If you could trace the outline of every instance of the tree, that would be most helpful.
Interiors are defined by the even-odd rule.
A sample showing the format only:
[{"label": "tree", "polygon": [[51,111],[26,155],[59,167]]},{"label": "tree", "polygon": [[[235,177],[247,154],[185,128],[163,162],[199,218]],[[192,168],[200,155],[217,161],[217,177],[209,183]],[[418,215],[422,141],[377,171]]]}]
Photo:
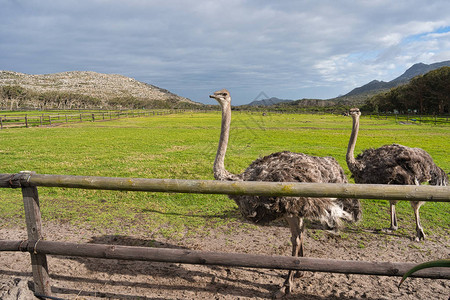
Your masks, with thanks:
[{"label": "tree", "polygon": [[401,112],[406,112],[416,110],[421,113],[434,114],[440,114],[449,113],[450,109],[450,67],[443,67],[413,78],[408,84],[391,89],[389,92],[375,95],[366,102],[366,106],[374,109],[377,107],[382,111],[392,111],[396,109]]}]

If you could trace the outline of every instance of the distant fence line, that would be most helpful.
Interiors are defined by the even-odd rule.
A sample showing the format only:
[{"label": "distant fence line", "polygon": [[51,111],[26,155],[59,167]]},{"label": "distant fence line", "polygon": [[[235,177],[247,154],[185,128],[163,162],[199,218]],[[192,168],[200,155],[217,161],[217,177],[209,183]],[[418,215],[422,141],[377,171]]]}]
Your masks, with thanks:
[{"label": "distant fence line", "polygon": [[[363,113],[363,117],[366,117],[370,119],[385,119],[383,120],[391,119],[395,119],[395,122],[402,122],[414,124],[422,124],[446,125],[450,125],[450,115],[431,115],[409,114],[380,113]],[[266,110],[237,110],[234,112],[247,113],[254,115],[265,115],[269,113],[274,114],[293,114],[302,115],[306,114],[319,115],[338,115],[349,116],[347,111],[343,110],[340,112],[314,111],[298,111],[278,110],[274,110],[268,109]]]},{"label": "distant fence line", "polygon": [[[31,114],[0,114],[0,129],[11,128],[33,127],[44,126],[49,126],[67,123],[89,122],[113,120],[123,118],[151,116],[174,114],[188,112],[195,112],[204,113],[215,110],[166,109],[168,110],[138,110],[116,111],[98,111],[70,113],[53,113]],[[379,113],[375,114],[365,114],[365,117],[372,119],[395,119],[395,122],[402,122],[410,124],[419,124],[450,125],[449,121],[450,115],[444,115],[440,116],[432,115],[408,115]],[[252,114],[259,114],[266,115],[266,113],[283,114],[330,114],[326,112],[306,112],[284,111],[273,111],[269,110],[265,111],[237,110],[236,112]]]},{"label": "distant fence line", "polygon": [[81,112],[77,113],[37,114],[9,115],[0,115],[0,129],[9,128],[24,127],[49,126],[66,123],[85,122],[105,121],[110,120],[123,118],[148,116],[165,115],[184,112],[186,110],[153,110],[149,111],[109,111]]},{"label": "distant fence line", "polygon": [[432,124],[436,125],[441,124],[446,124],[446,125],[450,124],[449,119],[450,115],[431,115],[409,114],[405,114],[379,113],[377,114],[371,114],[365,115],[372,119],[395,119],[396,122],[401,122],[403,121],[407,123],[416,124]]}]

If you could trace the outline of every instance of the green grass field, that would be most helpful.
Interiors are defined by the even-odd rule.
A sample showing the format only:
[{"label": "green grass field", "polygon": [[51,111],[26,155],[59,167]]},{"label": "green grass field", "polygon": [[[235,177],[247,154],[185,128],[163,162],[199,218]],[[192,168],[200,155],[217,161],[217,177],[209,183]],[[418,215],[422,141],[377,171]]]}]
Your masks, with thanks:
[{"label": "green grass field", "polygon": [[[122,119],[103,122],[72,123],[55,127],[15,128],[0,131],[0,157],[1,173],[14,173],[23,170],[30,170],[42,174],[55,174],[124,177],[193,179],[213,179],[212,168],[220,131],[220,112],[208,112]],[[43,220],[67,222],[75,226],[94,226],[105,231],[123,234],[135,230],[147,231],[149,235],[156,232],[174,238],[208,232],[208,228],[234,224],[252,225],[241,223],[236,205],[224,195],[173,194],[83,190],[40,187],[39,192]],[[229,170],[236,173],[243,171],[254,159],[275,152],[285,150],[319,156],[334,156],[351,177],[345,162],[346,149],[351,130],[351,118],[342,116],[297,114],[271,114],[265,115],[234,112],[226,165]],[[362,116],[361,128],[355,153],[370,147],[377,147],[394,142],[412,147],[420,147],[429,152],[437,164],[446,171],[450,172],[450,125],[402,125],[392,119],[384,120],[369,119]],[[421,209],[422,223],[427,235],[448,234],[450,222],[450,207],[448,203],[427,203]],[[25,225],[21,190],[0,189],[0,224],[4,226]],[[388,201],[363,200],[364,213],[362,222],[352,227],[356,229],[380,229],[389,226]],[[408,202],[401,201],[398,206],[400,234],[414,235],[414,214]]]}]

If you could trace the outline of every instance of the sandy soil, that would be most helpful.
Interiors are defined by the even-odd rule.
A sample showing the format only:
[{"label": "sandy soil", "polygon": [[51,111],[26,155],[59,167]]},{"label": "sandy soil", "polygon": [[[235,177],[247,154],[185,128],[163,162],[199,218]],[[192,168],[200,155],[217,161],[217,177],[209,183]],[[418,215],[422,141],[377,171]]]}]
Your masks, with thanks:
[{"label": "sandy soil", "polygon": [[[53,296],[64,299],[269,299],[283,282],[287,271],[261,269],[239,268],[162,263],[139,262],[48,256]],[[225,229],[212,231],[208,234],[175,241],[139,233],[122,236],[103,234],[95,230],[75,228],[62,224],[44,224],[45,239],[55,241],[116,244],[133,246],[178,247],[200,250],[264,254],[290,255],[289,230],[279,224],[274,226],[258,227],[254,229],[235,229],[233,234],[225,234]],[[357,233],[347,232],[340,236],[319,230],[308,230],[305,246],[305,254],[310,257],[368,261],[419,262],[449,257],[450,251],[448,237],[430,236],[426,242],[414,242],[405,236],[381,234],[374,232]],[[296,285],[292,294],[288,295],[284,299],[445,299],[449,299],[450,291],[450,280],[408,278],[399,290],[397,286],[400,278],[394,277],[321,273],[306,272],[304,277],[296,279]],[[32,278],[29,254],[18,252],[1,252],[0,257],[0,299],[35,299],[28,287],[32,285]],[[0,239],[18,240],[26,238],[26,230],[22,228],[1,228]]]}]

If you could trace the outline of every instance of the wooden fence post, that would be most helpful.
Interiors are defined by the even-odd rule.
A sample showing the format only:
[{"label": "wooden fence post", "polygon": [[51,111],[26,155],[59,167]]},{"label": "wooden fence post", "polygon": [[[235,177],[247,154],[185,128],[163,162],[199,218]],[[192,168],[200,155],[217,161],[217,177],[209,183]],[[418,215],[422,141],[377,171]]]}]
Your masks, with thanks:
[{"label": "wooden fence post", "polygon": [[[23,200],[24,204],[26,221],[27,226],[28,240],[35,242],[34,247],[37,245],[42,238],[41,217],[38,194],[37,187],[35,186],[23,186],[22,189]],[[42,295],[51,296],[50,278],[48,272],[47,258],[45,254],[40,254],[30,253],[31,257],[32,269],[35,288],[35,293]]]},{"label": "wooden fence post", "polygon": [[25,121],[25,125],[27,129],[28,127],[28,120],[27,115],[25,115],[24,119]]},{"label": "wooden fence post", "polygon": [[4,118],[0,117],[0,129],[3,129],[3,119]]}]

